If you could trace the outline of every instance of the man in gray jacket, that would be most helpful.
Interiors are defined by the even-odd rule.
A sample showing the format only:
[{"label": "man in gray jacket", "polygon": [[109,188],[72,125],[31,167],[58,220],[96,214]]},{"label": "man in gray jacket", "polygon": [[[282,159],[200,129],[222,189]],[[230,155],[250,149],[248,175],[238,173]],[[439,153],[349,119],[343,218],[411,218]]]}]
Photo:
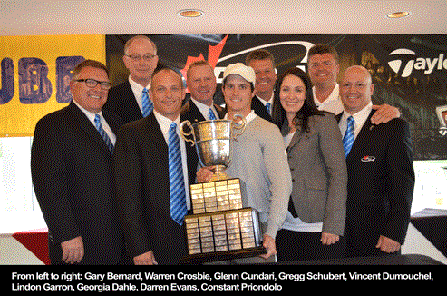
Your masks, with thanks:
[{"label": "man in gray jacket", "polygon": [[[250,67],[240,63],[229,65],[224,72],[222,89],[228,111],[226,118],[238,122],[239,118],[234,118],[234,114],[241,114],[246,118],[247,124],[244,133],[233,142],[232,159],[227,172],[231,177],[240,179],[241,185],[243,206],[253,208],[258,211],[263,235],[263,245],[267,250],[266,254],[261,255],[265,260],[276,253],[276,245],[275,240],[277,231],[285,220],[289,198],[292,190],[291,176],[286,157],[284,142],[279,130],[275,125],[259,117],[251,109],[251,105],[256,77],[254,70]],[[197,177],[199,181],[204,182],[209,181],[211,174],[210,168],[200,168]]]}]

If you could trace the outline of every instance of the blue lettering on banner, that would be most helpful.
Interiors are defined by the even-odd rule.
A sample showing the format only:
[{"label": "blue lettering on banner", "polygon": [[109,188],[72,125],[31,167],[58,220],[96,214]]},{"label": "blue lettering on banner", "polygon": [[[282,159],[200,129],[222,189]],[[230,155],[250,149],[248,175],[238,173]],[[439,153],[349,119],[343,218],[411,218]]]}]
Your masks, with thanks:
[{"label": "blue lettering on banner", "polygon": [[72,100],[72,95],[70,91],[70,87],[69,84],[73,76],[72,71],[76,65],[84,61],[84,57],[80,56],[61,56],[56,59],[56,88],[57,86],[56,101],[59,103],[70,103]]},{"label": "blue lettering on banner", "polygon": [[14,67],[13,60],[10,58],[4,58],[1,63],[1,77],[2,87],[0,90],[0,104],[5,104],[11,101],[14,95]]},{"label": "blue lettering on banner", "polygon": [[48,77],[48,66],[39,58],[28,57],[19,59],[18,65],[19,87],[19,98],[20,102],[25,104],[36,103],[44,103],[48,101],[52,93],[52,84]]},{"label": "blue lettering on banner", "polygon": [[[33,57],[25,57],[19,59],[18,64],[19,96],[19,101],[24,104],[46,103],[53,93],[53,85],[48,76],[48,65],[41,59]],[[56,102],[61,103],[69,103],[73,100],[69,85],[73,76],[72,71],[76,65],[85,60],[84,56],[61,56],[56,58]],[[1,76],[0,105],[9,103],[14,98],[14,63],[11,58],[5,57],[1,62]]]}]

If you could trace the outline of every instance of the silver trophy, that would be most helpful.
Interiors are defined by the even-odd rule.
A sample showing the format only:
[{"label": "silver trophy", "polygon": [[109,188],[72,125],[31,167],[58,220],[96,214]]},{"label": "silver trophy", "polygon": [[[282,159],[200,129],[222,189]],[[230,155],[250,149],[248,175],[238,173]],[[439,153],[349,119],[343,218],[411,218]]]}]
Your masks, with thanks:
[{"label": "silver trophy", "polygon": [[[233,117],[242,119],[240,123],[236,123],[230,120],[213,120],[200,122],[192,124],[188,121],[183,121],[180,125],[180,136],[186,141],[196,145],[196,147],[200,162],[202,166],[215,166],[215,172],[210,180],[213,181],[226,180],[230,178],[225,171],[231,160],[230,154],[231,148],[231,141],[234,140],[245,131],[246,121],[242,115],[236,114]],[[184,131],[184,125],[188,125],[189,132]],[[192,139],[189,138],[191,135]]]}]

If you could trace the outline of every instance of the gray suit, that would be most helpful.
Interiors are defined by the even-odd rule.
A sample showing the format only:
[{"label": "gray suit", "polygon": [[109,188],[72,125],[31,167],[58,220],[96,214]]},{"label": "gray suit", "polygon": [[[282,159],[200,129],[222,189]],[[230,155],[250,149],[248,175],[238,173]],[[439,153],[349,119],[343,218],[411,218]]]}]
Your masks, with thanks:
[{"label": "gray suit", "polygon": [[[291,171],[293,184],[292,199],[298,217],[306,223],[323,222],[323,232],[339,235],[344,235],[347,173],[341,134],[333,115],[328,112],[323,115],[316,115],[309,117],[309,132],[302,132],[298,129],[287,148],[289,166]],[[287,133],[287,127],[283,127],[283,135]]]}]

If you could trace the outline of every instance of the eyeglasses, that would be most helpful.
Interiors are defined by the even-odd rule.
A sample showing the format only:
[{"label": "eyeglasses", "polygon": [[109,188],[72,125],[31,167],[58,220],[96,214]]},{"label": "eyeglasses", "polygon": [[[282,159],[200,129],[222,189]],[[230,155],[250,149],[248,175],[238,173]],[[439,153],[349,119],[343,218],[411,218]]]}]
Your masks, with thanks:
[{"label": "eyeglasses", "polygon": [[101,89],[105,90],[109,90],[111,88],[112,84],[109,82],[98,81],[93,79],[79,79],[73,81],[80,82],[84,82],[88,88],[94,88],[99,84],[101,85]]},{"label": "eyeglasses", "polygon": [[152,60],[155,56],[158,56],[155,54],[151,54],[137,55],[129,54],[131,55],[126,54],[124,55],[128,57],[133,61],[140,61],[142,59],[144,61],[148,61]]}]

